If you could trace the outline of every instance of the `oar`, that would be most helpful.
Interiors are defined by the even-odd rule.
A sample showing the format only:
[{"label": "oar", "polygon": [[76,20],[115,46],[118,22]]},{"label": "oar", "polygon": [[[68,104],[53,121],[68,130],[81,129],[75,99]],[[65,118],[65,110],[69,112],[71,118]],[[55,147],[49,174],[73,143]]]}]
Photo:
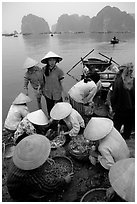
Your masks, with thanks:
[{"label": "oar", "polygon": [[113,60],[111,59],[113,58],[110,58],[101,53],[99,53],[99,54],[108,59],[112,61],[119,66],[120,66],[118,63]]},{"label": "oar", "polygon": [[78,82],[79,82],[79,80],[73,76],[68,73],[67,74]]},{"label": "oar", "polygon": [[74,66],[75,68],[82,60],[83,62],[83,58],[84,59],[90,54],[94,51],[94,49],[92,50],[82,58],[69,70],[66,74],[68,74],[73,68],[74,70]]}]

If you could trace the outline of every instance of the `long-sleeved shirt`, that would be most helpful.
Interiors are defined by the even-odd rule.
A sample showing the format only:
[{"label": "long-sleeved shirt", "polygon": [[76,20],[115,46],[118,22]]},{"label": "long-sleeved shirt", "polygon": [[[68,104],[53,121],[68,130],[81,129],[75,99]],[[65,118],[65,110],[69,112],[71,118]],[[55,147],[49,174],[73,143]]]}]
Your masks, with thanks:
[{"label": "long-sleeved shirt", "polygon": [[18,201],[28,201],[28,199],[31,194],[38,193],[45,195],[48,195],[48,193],[55,193],[53,192],[59,188],[59,187],[64,185],[66,183],[65,182],[64,178],[59,175],[58,171],[54,170],[54,168],[51,168],[49,172],[45,172],[45,168],[44,167],[46,163],[46,162],[40,167],[36,169],[30,170],[22,170],[16,167],[12,161],[11,166],[8,174],[7,181],[7,186],[10,196],[14,199]]},{"label": "long-sleeved shirt", "polygon": [[17,128],[17,129],[14,134],[14,136],[15,140],[16,140],[25,133],[26,135],[30,135],[36,133],[36,130],[32,123],[27,119],[27,115],[26,117],[24,117],[22,121],[21,120]]},{"label": "long-sleeved shirt", "polygon": [[55,66],[53,70],[51,72],[50,70],[49,76],[47,76],[45,75],[45,71],[46,67],[43,67],[42,69],[45,80],[45,83],[43,89],[43,95],[44,95],[50,99],[57,100],[61,99],[62,95],[63,88],[62,87],[61,81],[64,77],[64,73],[61,69],[56,66]]},{"label": "long-sleeved shirt", "polygon": [[86,103],[92,102],[93,99],[97,91],[97,86],[94,81],[90,81],[86,83],[84,83],[84,79],[82,80],[77,83],[70,89],[68,93],[72,99],[79,103],[84,103],[84,99],[85,101],[87,97],[87,99]]},{"label": "long-sleeved shirt", "polygon": [[10,130],[16,130],[20,122],[29,112],[28,107],[26,105],[22,105],[18,104],[20,105],[11,105],[11,106],[8,113],[6,120],[5,119],[4,127]]},{"label": "long-sleeved shirt", "polygon": [[73,108],[71,113],[67,118],[63,119],[65,122],[69,130],[70,130],[69,133],[70,136],[77,136],[78,132],[79,134],[80,128],[80,127],[84,128],[85,126],[84,120],[83,119],[81,115],[74,109]]},{"label": "long-sleeved shirt", "polygon": [[105,137],[99,141],[99,145],[98,150],[99,151],[101,155],[98,156],[98,159],[102,166],[106,169],[110,169],[110,168],[113,164],[119,160],[127,158],[129,158],[130,154],[129,149],[125,141],[119,132],[113,127],[111,132]]},{"label": "long-sleeved shirt", "polygon": [[33,88],[34,89],[38,90],[36,89],[43,87],[44,83],[43,74],[41,68],[37,66],[36,65],[33,69],[33,71],[29,72],[31,71],[27,71],[24,76],[24,89],[28,89],[28,87],[29,81],[30,83]]}]

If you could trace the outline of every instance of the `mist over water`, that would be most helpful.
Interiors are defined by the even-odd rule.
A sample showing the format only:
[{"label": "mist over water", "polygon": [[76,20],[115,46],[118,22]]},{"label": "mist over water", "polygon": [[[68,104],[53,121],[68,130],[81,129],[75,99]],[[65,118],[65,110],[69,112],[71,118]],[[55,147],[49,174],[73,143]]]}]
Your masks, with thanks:
[{"label": "mist over water", "polygon": [[[49,35],[41,35],[43,34],[35,35],[31,35],[25,36],[19,35],[19,38],[9,37],[2,37],[2,122],[4,122],[8,112],[10,106],[15,97],[21,92],[23,92],[23,79],[25,71],[22,67],[26,57],[30,57],[40,62],[41,58],[42,58],[48,53],[46,52],[52,51],[61,56],[63,59],[58,65],[65,73],[69,70],[83,57],[93,49],[95,50],[85,59],[94,57],[99,58],[104,60],[107,59],[98,54],[99,52],[109,57],[110,57],[118,63],[121,64],[128,62],[133,62],[135,65],[135,38],[134,34],[128,33],[116,33],[115,36],[119,38],[120,42],[114,46],[110,42],[111,38],[115,35],[112,33],[91,33],[87,34],[83,33],[71,34],[67,33],[65,34],[57,34],[52,37]],[[65,90],[68,91],[77,81],[67,75],[65,75],[64,84]],[[33,111],[37,109],[37,104],[35,100],[31,86],[29,86],[29,92],[30,96],[33,100],[29,106],[29,110]],[[70,74],[79,79],[80,77],[82,65],[78,64],[70,73]],[[45,100],[43,97],[42,100],[43,110],[45,110]],[[43,64],[39,63],[40,68],[44,66]]]}]

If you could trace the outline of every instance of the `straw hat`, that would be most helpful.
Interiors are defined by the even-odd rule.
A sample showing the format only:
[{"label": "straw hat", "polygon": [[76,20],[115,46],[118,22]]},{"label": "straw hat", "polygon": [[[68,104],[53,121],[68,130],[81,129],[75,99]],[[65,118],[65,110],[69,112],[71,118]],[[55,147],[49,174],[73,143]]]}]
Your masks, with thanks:
[{"label": "straw hat", "polygon": [[60,120],[65,118],[71,113],[72,109],[71,103],[70,105],[68,102],[58,102],[60,103],[56,103],[52,109],[50,113],[50,117],[54,119],[55,120]]},{"label": "straw hat", "polygon": [[88,123],[84,131],[84,137],[87,139],[94,141],[101,139],[108,135],[111,131],[113,127],[113,121],[107,118],[101,117],[92,117]]},{"label": "straw hat", "polygon": [[50,143],[50,141],[45,136],[37,134],[35,134],[26,137],[19,142],[16,147],[14,151],[13,157],[13,161],[16,166],[20,169],[25,170],[31,170],[37,168],[43,164],[47,159],[49,156],[51,148]]},{"label": "straw hat", "polygon": [[111,185],[117,194],[125,200],[129,202],[134,202],[135,200],[135,159],[133,158],[127,158],[129,159],[124,159],[117,162],[110,168],[109,174],[109,178]]},{"label": "straw hat", "polygon": [[53,52],[52,53],[51,51],[47,53],[44,58],[42,58],[41,62],[45,64],[47,63],[47,59],[52,58],[56,58],[57,59],[57,63],[58,62],[62,61],[62,57],[61,57]]},{"label": "straw hat", "polygon": [[38,110],[27,114],[27,116],[28,120],[34,124],[39,125],[47,125],[49,122],[47,117],[44,112],[40,109]]},{"label": "straw hat", "polygon": [[18,104],[22,104],[27,103],[32,101],[32,99],[28,96],[23,93],[20,93],[15,99],[12,104],[15,104],[13,105]]},{"label": "straw hat", "polygon": [[25,60],[24,66],[23,64],[23,69],[27,69],[37,65],[39,63],[37,61],[29,57]]}]

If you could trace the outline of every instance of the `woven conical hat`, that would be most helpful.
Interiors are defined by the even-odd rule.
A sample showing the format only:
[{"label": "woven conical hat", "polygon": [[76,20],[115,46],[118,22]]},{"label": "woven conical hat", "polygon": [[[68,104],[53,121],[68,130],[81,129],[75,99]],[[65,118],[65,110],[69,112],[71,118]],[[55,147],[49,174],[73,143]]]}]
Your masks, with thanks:
[{"label": "woven conical hat", "polygon": [[20,141],[15,148],[13,156],[13,161],[16,166],[20,169],[25,170],[31,170],[37,168],[43,164],[47,159],[49,156],[51,148],[50,143],[50,141],[45,136],[37,134],[32,135],[28,136]]},{"label": "woven conical hat", "polygon": [[113,121],[107,118],[101,117],[92,117],[88,123],[84,131],[84,137],[87,139],[94,141],[104,138],[106,135],[110,133],[113,127]]},{"label": "woven conical hat", "polygon": [[23,64],[23,69],[27,69],[37,65],[39,63],[37,61],[29,57],[25,60],[24,66]]},{"label": "woven conical hat", "polygon": [[22,104],[27,103],[32,101],[32,99],[28,96],[23,93],[20,93],[15,99],[12,104]]},{"label": "woven conical hat", "polygon": [[111,185],[117,194],[125,200],[129,202],[134,202],[135,200],[135,159],[133,158],[127,158],[129,159],[124,159],[116,162],[110,169],[109,174],[109,178]]},{"label": "woven conical hat", "polygon": [[52,58],[56,58],[58,63],[59,62],[62,60],[62,57],[61,57],[53,52],[51,51],[50,51],[45,55],[46,56],[42,58],[41,62],[45,64],[47,63],[47,59]]},{"label": "woven conical hat", "polygon": [[44,112],[40,109],[39,110],[32,112],[27,115],[28,120],[34,124],[39,125],[47,125],[49,122],[47,117]]},{"label": "woven conical hat", "polygon": [[65,118],[71,113],[72,109],[71,103],[70,105],[68,102],[58,102],[60,103],[56,103],[52,109],[50,113],[51,118],[53,118],[55,120],[60,120]]}]

